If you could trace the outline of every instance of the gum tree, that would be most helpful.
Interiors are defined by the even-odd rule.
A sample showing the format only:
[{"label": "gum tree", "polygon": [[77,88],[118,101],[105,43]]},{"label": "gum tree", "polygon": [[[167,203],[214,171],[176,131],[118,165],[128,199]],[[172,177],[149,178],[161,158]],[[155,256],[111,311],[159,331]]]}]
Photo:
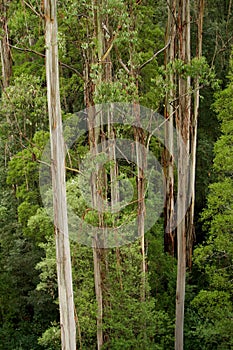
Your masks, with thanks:
[{"label": "gum tree", "polygon": [[52,1],[46,0],[44,4],[46,31],[46,69],[47,87],[48,107],[50,130],[51,156],[51,167],[52,173],[53,195],[54,223],[54,228],[56,240],[57,273],[58,281],[58,286],[60,313],[61,341],[63,350],[76,350],[76,330],[74,306],[73,295],[72,276],[68,226],[66,198],[65,154],[65,148],[62,130],[62,124],[60,100],[60,93],[59,82],[57,32],[56,1]]}]

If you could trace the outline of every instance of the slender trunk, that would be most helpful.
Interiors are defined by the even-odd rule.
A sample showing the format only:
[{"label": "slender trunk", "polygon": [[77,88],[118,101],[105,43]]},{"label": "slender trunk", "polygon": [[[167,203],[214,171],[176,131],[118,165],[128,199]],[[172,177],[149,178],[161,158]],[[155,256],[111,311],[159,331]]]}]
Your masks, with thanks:
[{"label": "slender trunk", "polygon": [[183,214],[185,207],[183,194],[184,194],[186,190],[185,185],[185,176],[183,170],[187,165],[183,163],[183,158],[181,157],[186,157],[186,154],[182,152],[183,147],[181,147],[179,154],[180,159],[178,162],[178,168],[179,166],[178,175],[179,178],[178,183],[178,195],[179,207],[177,215],[178,222],[181,220],[177,228],[177,274],[176,297],[176,313],[175,336],[175,350],[183,350],[183,337],[184,315],[185,289],[186,260],[186,239],[185,222],[185,218],[183,218]]},{"label": "slender trunk", "polygon": [[[141,292],[141,300],[145,302],[146,296],[146,269],[145,238],[145,179],[146,163],[147,155],[143,152],[146,151],[145,145],[146,135],[141,125],[141,120],[139,100],[139,87],[138,89],[139,79],[138,73],[135,69],[135,45],[133,40],[129,40],[129,54],[130,74],[134,79],[135,89],[134,102],[134,115],[136,126],[134,129],[134,139],[136,143],[137,174],[137,192],[138,212],[137,216],[138,226],[138,236],[140,240],[141,251],[142,259],[141,267],[142,277],[141,283],[142,287]],[[134,8],[132,1],[129,7],[129,15],[131,22],[129,29],[129,38],[134,38],[137,30],[136,24],[137,22],[137,15]],[[144,336],[146,336],[146,332],[144,332]]]},{"label": "slender trunk", "polygon": [[7,13],[6,2],[3,0],[2,1],[0,5],[0,10],[1,16],[0,21],[1,25],[2,33],[0,41],[0,53],[1,57],[2,75],[2,84],[4,89],[9,86],[11,75],[12,77],[12,59],[11,52],[9,44],[9,30],[7,22]]},{"label": "slender trunk", "polygon": [[[98,95],[98,90],[101,89],[101,84],[106,81],[111,81],[111,61],[108,54],[102,63],[102,58],[108,47],[108,40],[105,35],[104,28],[108,25],[107,20],[107,16],[101,13],[103,7],[107,5],[106,1],[98,0],[93,0],[93,21],[95,44],[95,50],[91,49],[91,61],[86,59],[85,77],[86,76],[85,93],[86,106],[94,105],[95,100]],[[108,335],[103,333],[103,324],[104,310],[107,302],[104,293],[104,285],[106,288],[106,282],[108,267],[107,255],[104,249],[105,245],[104,241],[99,242],[99,238],[96,234],[93,244],[93,253],[95,284],[95,289],[97,305],[97,350],[101,349],[104,343],[107,339]],[[92,185],[92,196],[93,206],[99,211],[99,228],[104,229],[105,225],[104,220],[104,211],[107,204],[107,195],[108,187],[106,170],[99,165],[92,175],[91,187]],[[106,128],[103,124],[102,116],[102,112],[99,110],[97,114],[90,112],[88,113],[89,135],[90,150],[95,157],[99,151],[97,148],[98,141],[101,141],[102,152],[107,152]],[[94,83],[91,77],[89,68],[92,63],[98,64],[97,72],[98,76]],[[94,129],[95,118],[99,118],[99,127]],[[108,133],[112,135],[112,127],[109,123]],[[115,173],[111,169],[111,181]],[[111,157],[111,149],[109,153]],[[103,241],[105,236],[103,233]]]},{"label": "slender trunk", "polygon": [[[188,170],[189,164],[187,154],[189,150],[189,135],[191,115],[191,99],[190,92],[191,80],[189,76],[187,78],[179,77],[179,111],[176,122],[177,128],[180,134],[178,138],[178,195],[177,193],[178,207],[177,218],[178,222],[177,233],[177,276],[176,301],[175,350],[183,350],[183,338],[184,316],[185,290],[186,264],[186,220],[185,216],[186,206],[186,195],[188,188]],[[190,63],[190,5],[189,0],[179,0],[178,18],[179,38],[179,58],[185,63]]]},{"label": "slender trunk", "polygon": [[[103,306],[102,273],[102,269],[101,265],[102,255],[102,243],[98,241],[100,240],[96,233],[93,243],[93,252],[94,274],[95,290],[97,305],[97,318],[96,316],[97,324],[97,349],[100,350],[103,345]],[[102,206],[98,195],[101,185],[97,181],[99,174],[99,169],[96,169],[96,171],[92,173],[91,182],[92,199],[92,203],[93,207],[99,211],[99,227],[102,227],[102,221],[101,216]],[[93,128],[95,115],[94,108],[88,113],[89,133],[90,150],[94,157],[97,155],[97,147],[99,135],[99,128]]]},{"label": "slender trunk", "polygon": [[[190,188],[191,202],[189,209],[188,216],[188,221],[187,226],[188,230],[187,239],[187,264],[191,269],[192,263],[192,254],[193,242],[195,237],[194,220],[195,191],[195,182],[196,160],[197,138],[197,128],[199,109],[200,94],[199,89],[199,77],[197,77],[194,82],[194,90],[195,88],[194,97],[194,111],[193,113],[190,134],[190,179],[189,184]],[[197,23],[197,44],[196,57],[201,59],[202,51],[202,33],[203,27],[204,5],[204,0],[198,0]]]},{"label": "slender trunk", "polygon": [[[145,302],[146,294],[146,267],[145,244],[145,181],[146,161],[147,157],[145,145],[145,134],[144,130],[139,127],[138,126],[135,130],[136,153],[137,165],[137,186],[138,208],[138,236],[141,242],[142,266],[142,281],[141,300]],[[137,123],[140,123],[140,107],[136,106],[137,109],[136,114],[136,118],[138,119]]]},{"label": "slender trunk", "polygon": [[[177,173],[178,177],[177,192],[177,212],[176,216],[177,236],[177,275],[176,308],[175,343],[175,350],[183,350],[183,337],[184,315],[186,264],[191,266],[192,250],[194,235],[194,192],[197,126],[197,120],[199,104],[199,78],[194,82],[196,91],[194,95],[194,111],[192,115],[191,86],[191,76],[184,77],[181,74],[176,76],[171,72],[169,79],[172,87],[178,84],[177,89],[178,99],[176,100],[175,90],[171,88],[167,96],[165,116],[170,119],[171,123],[166,125],[166,141],[169,149],[173,150],[173,123],[172,116],[175,115],[176,126],[178,133],[177,143],[178,156]],[[190,27],[190,0],[170,0],[168,3],[169,10],[168,21],[168,31],[170,30],[171,43],[167,51],[166,63],[171,62],[177,57],[185,64],[189,64],[191,60]],[[174,166],[172,155],[165,150],[164,163],[166,182],[165,228],[166,226],[165,239],[165,250],[174,255],[174,236],[171,231],[174,226]],[[199,0],[198,39],[197,57],[201,56],[203,16],[204,0]],[[189,198],[186,197],[189,192],[192,200],[187,215],[186,212]],[[169,100],[178,101],[178,105],[174,104],[169,104]]]},{"label": "slender trunk", "polygon": [[66,196],[65,157],[65,151],[63,134],[62,129],[62,123],[60,101],[59,79],[58,58],[57,33],[56,1],[46,0],[44,5],[45,10],[46,32],[46,72],[47,84],[48,106],[50,130],[51,150],[51,163],[53,188],[54,224],[56,239],[57,272],[60,314],[61,337],[62,347],[63,350],[76,350],[76,330],[72,282],[72,275],[68,228]]},{"label": "slender trunk", "polygon": [[[138,238],[140,239],[141,251],[141,259],[142,257],[141,266],[141,297],[141,302],[146,302],[146,264],[145,241],[145,217],[146,213],[145,202],[145,175],[147,164],[147,150],[145,146],[145,142],[146,138],[145,131],[141,127],[141,123],[140,106],[137,102],[134,105],[134,113],[136,125],[134,128],[134,138],[136,145],[136,152],[137,174],[137,193],[138,211],[137,215],[138,231]],[[143,325],[143,333],[144,343],[146,344],[147,333],[146,332],[146,322]]]},{"label": "slender trunk", "polygon": [[[96,235],[96,245],[93,245],[94,268],[95,280],[95,288],[97,304],[97,349],[100,350],[103,345],[103,288],[102,290],[103,284],[101,267],[102,253],[101,248],[97,247],[99,246],[98,238]],[[94,36],[96,40],[96,52],[97,62],[100,62],[101,58],[103,54],[103,42],[101,24],[101,14],[100,12],[102,0],[93,0],[94,26]],[[97,183],[98,172],[101,170],[97,169],[93,176],[92,183],[93,191],[92,193],[93,199],[99,211],[99,226],[102,227],[102,221],[101,204],[99,203],[97,195],[98,191],[101,191],[101,185]],[[94,131],[93,146],[97,146],[99,135],[99,129]],[[100,65],[98,69],[99,70],[98,75],[97,87],[102,81],[102,66]],[[97,153],[97,148],[93,151]]]},{"label": "slender trunk", "polygon": [[[168,120],[168,123],[165,124],[165,130],[166,148],[163,156],[164,170],[166,182],[166,192],[164,212],[164,225],[165,229],[164,236],[164,250],[170,254],[170,255],[174,256],[175,250],[174,235],[175,237],[173,222],[174,224],[174,167],[173,150],[174,146],[173,133],[173,123],[174,115],[176,111],[175,101],[175,86],[176,80],[175,74],[171,72],[169,75],[169,81],[171,85],[170,91],[167,93],[165,107],[165,116]],[[176,37],[176,25],[175,21],[176,11],[176,0],[170,0],[169,4],[168,13],[168,22],[166,38],[166,42],[168,41],[168,37],[170,37],[170,44],[168,48],[166,53],[165,64],[171,63],[175,60]]]},{"label": "slender trunk", "polygon": [[102,348],[103,344],[103,297],[102,288],[101,267],[101,250],[97,247],[96,242],[98,240],[97,236],[93,245],[93,253],[94,271],[95,291],[96,295],[97,307],[97,349],[99,350]]}]

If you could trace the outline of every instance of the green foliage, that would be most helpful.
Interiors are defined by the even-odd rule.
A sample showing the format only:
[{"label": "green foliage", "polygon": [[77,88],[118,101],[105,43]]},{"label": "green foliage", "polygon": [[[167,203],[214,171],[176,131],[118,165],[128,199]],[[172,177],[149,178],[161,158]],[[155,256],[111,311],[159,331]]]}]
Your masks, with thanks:
[{"label": "green foliage", "polygon": [[163,240],[163,228],[161,222],[160,225],[155,225],[151,231],[147,235],[149,251],[148,250],[149,268],[149,279],[151,288],[151,292],[153,296],[156,300],[157,310],[166,310],[168,313],[170,318],[173,319],[175,311],[175,307],[174,298],[176,287],[176,264],[175,259],[168,255],[164,253]]},{"label": "green foliage", "polygon": [[54,323],[52,323],[52,326],[46,330],[42,336],[38,340],[38,344],[42,346],[44,349],[49,350],[60,350],[61,346],[60,337],[60,328],[58,324]]},{"label": "green foliage", "polygon": [[143,277],[141,271],[141,258],[138,243],[135,243],[128,247],[120,248],[118,262],[114,264],[116,251],[109,252],[108,259],[111,267],[108,277],[109,279],[108,284],[110,288],[114,283],[114,290],[108,293],[105,324],[105,328],[108,332],[109,336],[109,340],[106,344],[106,348],[120,349],[123,345],[125,349],[163,349],[172,344],[173,337],[172,332],[173,324],[166,311],[156,310],[156,300],[150,296],[150,289],[146,276],[146,300],[141,302],[141,285]]},{"label": "green foliage", "polygon": [[193,300],[191,304],[193,308],[197,318],[201,321],[196,327],[195,331],[192,332],[192,337],[194,337],[197,344],[202,344],[202,349],[231,349],[233,344],[233,339],[231,330],[233,325],[232,320],[233,312],[232,303],[230,299],[229,293],[217,290],[211,291],[201,290],[197,296]]},{"label": "green foliage", "polygon": [[219,88],[220,81],[216,78],[216,74],[213,68],[209,66],[209,65],[205,57],[202,56],[201,58],[194,57],[191,61],[190,63],[186,63],[181,60],[182,59],[176,59],[172,62],[168,63],[167,68],[167,72],[170,73],[176,73],[181,77],[186,79],[188,75],[189,76],[193,79],[195,79],[199,78],[199,82],[201,86],[209,86],[213,89],[215,90]]},{"label": "green foliage", "polygon": [[0,114],[2,118],[0,133],[1,137],[6,141],[9,149],[14,152],[11,145],[15,145],[22,147],[26,146],[33,137],[36,131],[47,129],[47,122],[46,92],[42,85],[41,79],[31,75],[23,74],[13,80],[13,84],[6,89],[6,93],[2,95],[0,103],[1,110]]},{"label": "green foliage", "polygon": [[41,155],[43,148],[48,139],[48,134],[42,131],[38,131],[33,137],[31,145],[27,148],[19,152],[12,158],[8,164],[7,184],[16,186],[16,196],[19,200],[18,207],[18,219],[23,228],[25,235],[33,237],[37,241],[43,240],[44,233],[42,228],[38,231],[36,237],[34,229],[32,231],[33,221],[30,222],[30,228],[28,225],[30,218],[36,214],[41,204],[39,189],[39,165],[38,161]]},{"label": "green foliage", "polygon": [[197,273],[202,274],[202,281],[198,282],[201,288],[193,299],[190,304],[191,314],[195,315],[195,320],[192,326],[193,329],[191,333],[196,339],[198,345],[201,341],[203,349],[231,349],[233,344],[233,339],[231,330],[233,325],[232,291],[233,261],[232,225],[233,215],[233,206],[232,193],[233,189],[232,174],[232,162],[229,158],[232,150],[232,137],[233,133],[232,124],[232,114],[228,114],[232,109],[232,80],[226,90],[219,94],[215,104],[221,123],[222,134],[215,145],[215,149],[214,169],[216,182],[210,185],[206,208],[202,214],[202,220],[204,223],[204,229],[208,232],[206,242],[196,248],[194,252],[194,265]]},{"label": "green foliage", "polygon": [[[103,329],[108,340],[104,348],[118,349],[122,346],[127,349],[137,348],[138,349],[164,349],[164,347],[171,345],[173,340],[173,327],[171,319],[166,312],[155,309],[155,300],[149,296],[149,286],[147,282],[147,298],[143,303],[141,300],[141,284],[142,278],[141,271],[141,256],[138,242],[128,247],[121,248],[118,252],[114,249],[105,252],[108,263],[108,270],[105,276],[105,286],[104,295],[105,305],[104,310]],[[72,241],[71,245],[73,268],[73,274],[74,296],[77,314],[78,328],[77,343],[82,345],[82,349],[94,349],[96,340],[96,303],[94,290],[93,262],[91,249],[80,246],[76,243]],[[36,266],[40,271],[40,282],[37,289],[46,291],[54,298],[54,302],[57,303],[56,294],[56,271],[55,248],[54,240],[51,236],[46,242],[40,245],[46,250],[46,257]],[[56,348],[59,343],[59,335],[57,327],[53,325],[44,333],[38,342],[46,349]]]},{"label": "green foliage", "polygon": [[[112,72],[111,82],[101,79],[105,62],[100,63],[97,58],[100,44],[96,39],[93,18],[93,3],[89,1],[68,0],[58,2],[58,40],[60,67],[61,101],[64,120],[84,107],[84,79],[82,75],[88,62],[89,78],[87,86],[94,90],[94,102],[132,102],[140,100],[140,104],[156,110],[161,108],[165,94],[171,87],[166,78],[168,72],[175,72],[184,77],[191,76],[192,80],[200,76],[200,84],[204,86],[200,110],[197,167],[197,213],[201,210],[208,196],[206,207],[202,215],[203,231],[197,229],[197,238],[203,242],[195,249],[193,271],[189,276],[186,297],[185,348],[190,350],[209,349],[229,349],[233,348],[232,327],[232,259],[233,255],[232,236],[233,205],[232,162],[233,126],[232,119],[232,105],[233,86],[232,82],[218,96],[213,109],[209,108],[213,100],[213,90],[226,83],[232,31],[232,16],[229,16],[230,1],[207,2],[204,26],[203,51],[205,58],[191,60],[190,65],[176,59],[165,71],[163,64],[164,55],[160,54],[142,68],[139,68],[163,47],[167,13],[167,3],[161,0],[155,2],[151,0],[133,2],[113,0],[98,10],[108,30],[104,32],[107,46],[113,38],[113,46],[110,52]],[[13,0],[7,2],[10,44],[21,49],[11,48],[13,63],[13,73],[10,86],[2,93],[0,104],[0,337],[0,350],[51,350],[60,349],[59,312],[58,308],[55,245],[52,223],[41,203],[38,172],[41,154],[48,139],[48,120],[46,102],[44,54],[44,21],[41,16],[41,3],[36,0],[28,2]],[[146,300],[142,302],[141,252],[138,242],[118,249],[104,251],[104,310],[103,329],[106,342],[104,349],[169,349],[173,348],[175,305],[176,261],[163,252],[163,227],[160,220],[147,234],[146,239],[148,273],[145,280]],[[71,246],[75,302],[77,314],[77,347],[88,350],[96,348],[96,316],[97,308],[95,296],[92,249],[77,244],[77,239],[85,235],[84,227],[77,228],[77,222],[71,222],[76,231],[71,231]],[[87,202],[86,184],[89,179],[74,175],[75,171],[69,170],[67,177],[67,191],[68,201],[75,214],[94,226],[99,224],[98,212],[91,209]],[[136,201],[136,167],[121,160],[119,164],[119,179],[124,200]],[[78,169],[88,150],[88,137],[85,133],[72,147],[67,158],[67,166]],[[115,217],[109,213],[104,214],[105,222],[109,227],[137,218],[136,204],[132,203],[122,210],[121,215]],[[134,134],[128,125],[118,127],[115,134],[119,138],[130,138]],[[161,147],[153,137],[149,148],[161,161]],[[113,164],[103,158],[103,169],[108,178]],[[160,206],[161,198],[151,196],[148,205]],[[86,162],[85,174],[95,170],[90,160]],[[66,129],[67,138],[72,137],[73,128],[77,128],[77,124]],[[196,6],[192,3],[192,23],[196,18]],[[192,26],[192,42],[196,40],[196,29]],[[219,134],[219,122],[221,122],[221,136],[213,148],[214,143]],[[215,153],[214,166],[212,170],[213,149]],[[215,120],[215,110],[220,121]]]}]

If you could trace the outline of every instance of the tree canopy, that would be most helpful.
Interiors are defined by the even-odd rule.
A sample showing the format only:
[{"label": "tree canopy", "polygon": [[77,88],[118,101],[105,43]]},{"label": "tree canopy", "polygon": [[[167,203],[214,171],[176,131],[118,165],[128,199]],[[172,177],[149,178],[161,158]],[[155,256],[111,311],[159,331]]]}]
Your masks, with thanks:
[{"label": "tree canopy", "polygon": [[[76,326],[76,348],[84,350],[97,349],[173,349],[178,337],[182,337],[182,349],[224,350],[233,348],[232,322],[233,318],[233,247],[232,232],[233,210],[233,159],[233,67],[232,52],[233,32],[232,1],[174,0],[165,1],[84,0],[57,1],[57,23],[58,67],[60,91],[60,112],[63,123],[65,144],[66,197],[68,205],[70,256],[73,282],[74,318]],[[51,117],[53,88],[49,91],[48,70],[48,46],[45,41],[46,27],[44,1],[0,0],[0,53],[1,57],[0,98],[0,350],[61,350],[61,326],[59,304],[64,286],[58,283],[57,227],[51,219],[54,188],[46,188],[57,168],[47,151],[54,121]],[[109,230],[113,233],[107,247],[104,234]],[[183,310],[178,305],[183,292]],[[132,227],[137,230],[132,240]],[[54,78],[53,67],[50,78]]]}]

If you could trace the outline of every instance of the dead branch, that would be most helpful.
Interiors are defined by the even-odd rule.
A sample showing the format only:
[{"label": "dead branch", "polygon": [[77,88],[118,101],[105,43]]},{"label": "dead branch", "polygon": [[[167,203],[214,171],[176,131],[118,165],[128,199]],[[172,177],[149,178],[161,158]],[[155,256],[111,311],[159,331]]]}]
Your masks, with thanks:
[{"label": "dead branch", "polygon": [[152,57],[142,64],[138,69],[139,71],[152,61],[162,52],[167,49],[167,48],[170,44],[170,41],[172,40],[169,39],[168,43],[161,49],[155,53]]}]

